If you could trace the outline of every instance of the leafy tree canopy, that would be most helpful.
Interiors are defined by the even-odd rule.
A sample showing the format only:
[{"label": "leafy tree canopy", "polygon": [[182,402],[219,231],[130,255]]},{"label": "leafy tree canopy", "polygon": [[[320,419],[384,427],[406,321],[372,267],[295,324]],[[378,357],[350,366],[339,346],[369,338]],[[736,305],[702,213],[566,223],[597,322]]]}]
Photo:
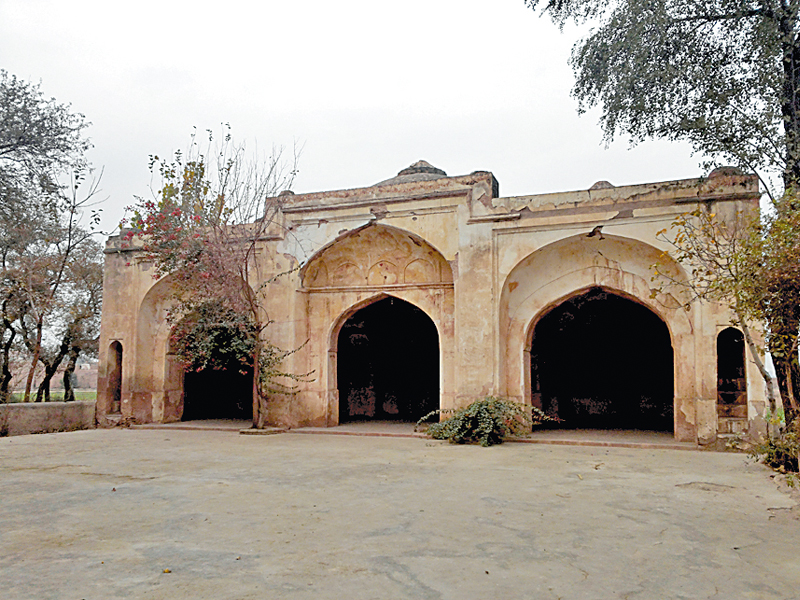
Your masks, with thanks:
[{"label": "leafy tree canopy", "polygon": [[635,143],[651,137],[689,141],[697,153],[762,174],[780,173],[786,189],[800,183],[800,43],[798,36],[800,0],[524,0],[530,8],[540,8],[560,26],[568,22],[588,23],[594,27],[574,48],[571,63],[577,77],[573,91],[582,112],[598,105],[602,109],[601,124],[607,141],[623,133]]},{"label": "leafy tree canopy", "polygon": [[38,84],[31,84],[19,79],[0,69],[0,164],[5,170],[21,168],[30,173],[45,173],[57,169],[85,167],[84,154],[91,144],[81,133],[89,125],[82,114],[72,112],[69,105],[57,103],[53,98],[45,99]]}]

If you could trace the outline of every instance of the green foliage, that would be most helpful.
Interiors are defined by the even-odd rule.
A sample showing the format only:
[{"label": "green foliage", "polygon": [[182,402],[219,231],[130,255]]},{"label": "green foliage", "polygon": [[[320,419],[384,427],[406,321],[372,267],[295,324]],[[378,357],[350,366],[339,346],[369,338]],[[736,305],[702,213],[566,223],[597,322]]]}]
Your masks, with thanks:
[{"label": "green foliage", "polygon": [[778,471],[785,473],[789,472],[796,473],[800,470],[798,459],[800,455],[800,440],[796,431],[785,432],[781,437],[770,439],[761,444],[756,445],[752,451],[752,455],[768,466]]},{"label": "green foliage", "polygon": [[252,367],[258,339],[258,331],[247,313],[238,312],[225,306],[222,302],[211,300],[201,302],[186,314],[174,327],[171,338],[171,351],[177,356],[185,369],[197,371],[206,369],[219,370],[238,369],[243,372]]},{"label": "green foliage", "polygon": [[[789,425],[800,413],[796,389],[800,389],[800,366],[798,362],[798,342],[800,338],[800,216],[797,197],[790,189],[760,220],[756,213],[738,213],[722,218],[705,206],[677,217],[669,232],[665,229],[657,234],[660,239],[673,247],[672,257],[689,270],[689,279],[670,271],[671,258],[654,265],[656,273],[653,294],[663,291],[663,282],[668,282],[671,291],[680,290],[687,303],[697,299],[726,303],[732,311],[734,324],[743,331],[751,356],[766,382],[771,412],[777,408],[771,385],[772,375],[767,371],[762,358],[764,351],[768,349],[777,368],[781,394]],[[766,342],[766,348],[759,347],[750,331],[753,323],[767,325],[760,334]]]},{"label": "green foliage", "polygon": [[429,425],[427,432],[433,439],[448,440],[452,443],[462,444],[467,443],[477,443],[485,447],[502,443],[509,435],[523,435],[530,432],[531,427],[553,419],[544,414],[540,409],[505,399],[490,396],[457,410],[436,410],[418,420],[418,426],[434,415],[453,413],[447,420]]},{"label": "green foliage", "polygon": [[765,214],[746,243],[745,260],[750,262],[753,276],[748,280],[746,289],[753,311],[759,319],[767,323],[766,340],[768,348],[778,371],[781,393],[786,411],[787,423],[794,421],[800,414],[800,401],[797,394],[800,389],[800,366],[798,362],[798,344],[800,340],[800,213],[797,195],[791,189],[776,205],[775,210]]}]

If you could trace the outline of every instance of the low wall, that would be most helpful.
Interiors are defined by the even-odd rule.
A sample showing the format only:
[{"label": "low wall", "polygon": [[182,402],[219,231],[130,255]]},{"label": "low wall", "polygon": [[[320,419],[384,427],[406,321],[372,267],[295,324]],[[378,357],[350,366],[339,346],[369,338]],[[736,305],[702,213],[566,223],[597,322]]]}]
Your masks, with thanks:
[{"label": "low wall", "polygon": [[11,436],[35,433],[45,433],[95,428],[95,401],[76,401],[74,402],[16,403],[0,405],[0,435],[7,435]]}]

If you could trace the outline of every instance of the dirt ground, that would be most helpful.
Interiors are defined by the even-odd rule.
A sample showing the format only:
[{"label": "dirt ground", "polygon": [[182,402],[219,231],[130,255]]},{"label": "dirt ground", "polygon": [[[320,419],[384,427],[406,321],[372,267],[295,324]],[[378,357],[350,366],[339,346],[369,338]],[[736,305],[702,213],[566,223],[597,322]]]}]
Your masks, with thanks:
[{"label": "dirt ground", "polygon": [[797,502],[778,486],[769,471],[742,455],[681,450],[586,447],[517,443],[488,448],[456,446],[424,439],[286,434],[247,437],[233,431],[135,430],[118,429],[0,438],[0,596],[3,600],[210,599],[535,599],[797,599],[800,595],[800,517]]}]

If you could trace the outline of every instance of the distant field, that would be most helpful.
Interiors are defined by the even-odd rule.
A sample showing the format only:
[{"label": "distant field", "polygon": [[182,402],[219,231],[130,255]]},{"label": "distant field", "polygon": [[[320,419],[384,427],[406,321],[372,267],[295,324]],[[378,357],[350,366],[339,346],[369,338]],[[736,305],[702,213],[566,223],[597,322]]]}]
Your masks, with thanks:
[{"label": "distant field", "polygon": [[[96,401],[96,390],[75,390],[75,401]],[[13,392],[9,401],[12,403],[21,403],[24,396],[24,392]],[[54,402],[59,401],[63,401],[63,391],[56,391],[51,392],[50,401]],[[35,390],[31,395],[32,399],[35,399]]]}]

